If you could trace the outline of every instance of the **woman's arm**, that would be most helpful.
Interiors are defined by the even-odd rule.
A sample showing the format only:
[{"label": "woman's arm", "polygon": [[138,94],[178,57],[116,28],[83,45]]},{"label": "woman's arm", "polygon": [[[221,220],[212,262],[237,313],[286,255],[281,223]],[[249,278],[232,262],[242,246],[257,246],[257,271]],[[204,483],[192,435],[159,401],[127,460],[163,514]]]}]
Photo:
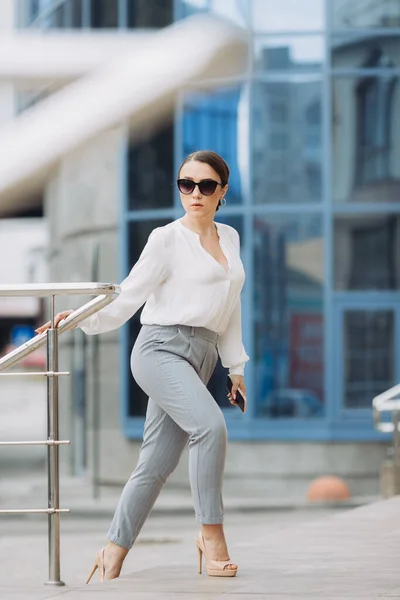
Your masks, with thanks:
[{"label": "woman's arm", "polygon": [[233,312],[228,323],[228,325],[224,333],[219,336],[218,345],[218,350],[223,367],[229,368],[229,375],[244,375],[244,367],[249,358],[245,351],[242,341],[241,308],[240,296],[237,301]]},{"label": "woman's arm", "polygon": [[[229,368],[230,375],[238,375],[243,376],[245,364],[249,359],[245,351],[242,341],[241,303],[239,295],[225,332],[219,337],[218,346],[218,350],[223,366]],[[231,238],[240,256],[240,240],[238,232],[234,229],[230,227]]]},{"label": "woman's arm", "polygon": [[96,313],[81,322],[78,326],[88,335],[104,333],[118,328],[128,321],[147,300],[151,294],[165,278],[167,274],[167,265],[166,248],[163,229],[158,227],[150,235],[147,243],[143,250],[141,255],[127,277],[121,284],[121,292],[117,299]]}]

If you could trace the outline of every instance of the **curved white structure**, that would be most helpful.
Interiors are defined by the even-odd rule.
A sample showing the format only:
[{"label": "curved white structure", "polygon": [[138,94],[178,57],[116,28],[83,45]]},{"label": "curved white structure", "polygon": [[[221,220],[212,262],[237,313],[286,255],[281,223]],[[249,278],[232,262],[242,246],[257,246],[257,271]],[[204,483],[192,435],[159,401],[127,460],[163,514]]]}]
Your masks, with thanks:
[{"label": "curved white structure", "polygon": [[[239,76],[246,67],[248,51],[247,39],[243,31],[223,21],[206,16],[195,16],[152,34],[132,34],[132,43],[128,43],[126,35],[115,34],[115,44],[112,46],[110,34],[104,39],[104,51],[95,56],[91,47],[93,39],[101,46],[101,36],[86,36],[84,44],[80,33],[76,38],[82,64],[78,65],[76,48],[69,56],[65,49],[65,40],[73,47],[74,36],[56,38],[39,34],[36,39],[31,35],[20,38],[21,44],[8,41],[9,48],[13,48],[14,56],[7,55],[7,60],[0,59],[0,77],[4,78],[12,76],[6,64],[13,64],[13,79],[22,79],[30,73],[39,79],[55,79],[55,72],[59,71],[58,82],[75,79],[0,129],[0,215],[5,214],[29,193],[43,185],[51,170],[62,157],[107,129],[127,122],[132,133],[172,110],[177,92],[184,87],[206,79],[208,88],[213,86],[213,78]],[[107,43],[110,58],[106,58]]]}]

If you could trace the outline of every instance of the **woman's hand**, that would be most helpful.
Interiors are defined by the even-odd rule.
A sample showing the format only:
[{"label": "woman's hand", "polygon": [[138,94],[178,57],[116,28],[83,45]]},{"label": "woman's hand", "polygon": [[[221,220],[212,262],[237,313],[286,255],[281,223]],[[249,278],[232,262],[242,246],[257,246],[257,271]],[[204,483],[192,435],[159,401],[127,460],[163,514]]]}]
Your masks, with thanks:
[{"label": "woman's hand", "polygon": [[237,405],[236,400],[236,393],[239,388],[241,393],[244,398],[245,402],[244,413],[246,410],[246,395],[247,397],[245,381],[243,376],[239,375],[231,374],[230,378],[232,382],[232,388],[231,393],[228,394],[228,398],[232,405]]},{"label": "woman's hand", "polygon": [[[67,310],[62,312],[61,312],[56,315],[54,321],[54,327],[57,328],[60,322],[68,317],[70,314],[74,312],[74,310]],[[48,322],[39,327],[34,331],[39,334],[40,334],[48,330],[49,329],[51,325],[51,321],[48,321]]]}]

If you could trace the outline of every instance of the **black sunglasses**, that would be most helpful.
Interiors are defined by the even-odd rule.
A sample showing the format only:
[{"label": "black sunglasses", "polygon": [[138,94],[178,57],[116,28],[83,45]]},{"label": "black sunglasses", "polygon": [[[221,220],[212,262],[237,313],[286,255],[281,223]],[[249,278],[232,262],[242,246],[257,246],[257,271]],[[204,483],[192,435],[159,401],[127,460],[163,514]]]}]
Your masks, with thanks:
[{"label": "black sunglasses", "polygon": [[211,179],[207,179],[196,182],[192,180],[188,179],[178,179],[177,182],[178,187],[181,193],[187,195],[191,194],[194,190],[197,184],[199,190],[202,195],[207,196],[211,196],[215,192],[217,185],[224,185]]}]

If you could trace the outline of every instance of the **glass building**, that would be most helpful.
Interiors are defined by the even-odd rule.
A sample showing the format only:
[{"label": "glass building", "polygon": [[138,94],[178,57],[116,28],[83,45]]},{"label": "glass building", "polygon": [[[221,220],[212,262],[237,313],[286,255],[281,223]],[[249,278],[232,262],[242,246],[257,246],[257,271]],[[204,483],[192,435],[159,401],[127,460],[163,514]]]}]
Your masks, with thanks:
[{"label": "glass building", "polygon": [[[206,12],[224,18],[248,30],[251,42],[248,70],[240,80],[221,79],[218,90],[206,92],[201,81],[192,89],[182,90],[172,120],[126,148],[124,179],[125,198],[121,210],[121,272],[126,274],[139,255],[151,230],[183,215],[174,181],[184,155],[201,148],[213,149],[225,157],[232,171],[226,207],[219,210],[216,219],[234,226],[241,235],[241,253],[247,276],[242,298],[244,343],[251,360],[245,368],[250,410],[243,416],[227,402],[225,387],[226,372],[219,364],[209,386],[225,413],[231,439],[310,440],[378,440],[372,424],[371,398],[400,381],[400,0],[145,0],[32,0],[19,3],[20,27],[61,28],[161,28],[195,13]],[[124,433],[129,438],[141,437],[147,399],[129,375],[129,353],[140,326],[138,314],[122,331],[121,340],[126,358],[122,372]]]}]

